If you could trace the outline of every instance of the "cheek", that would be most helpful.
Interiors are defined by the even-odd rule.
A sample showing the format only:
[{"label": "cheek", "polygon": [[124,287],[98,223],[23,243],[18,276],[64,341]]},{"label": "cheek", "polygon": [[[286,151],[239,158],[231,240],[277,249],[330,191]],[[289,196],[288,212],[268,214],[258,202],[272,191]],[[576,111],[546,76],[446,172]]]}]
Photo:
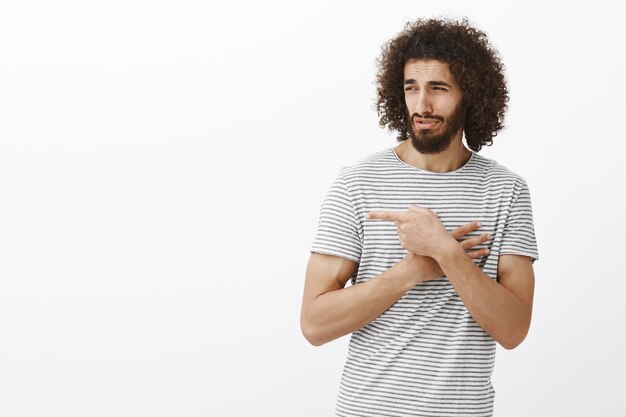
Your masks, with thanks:
[{"label": "cheek", "polygon": [[456,97],[447,97],[442,103],[445,107],[447,112],[450,114],[460,105],[460,98],[455,96]]},{"label": "cheek", "polygon": [[435,112],[442,115],[449,116],[453,113],[456,107],[456,101],[452,100],[442,100],[434,106],[435,108]]},{"label": "cheek", "polygon": [[405,98],[405,102],[406,110],[408,117],[407,122],[410,121],[411,115],[415,113],[418,113],[417,108],[417,104],[416,100],[408,98],[409,99]]}]

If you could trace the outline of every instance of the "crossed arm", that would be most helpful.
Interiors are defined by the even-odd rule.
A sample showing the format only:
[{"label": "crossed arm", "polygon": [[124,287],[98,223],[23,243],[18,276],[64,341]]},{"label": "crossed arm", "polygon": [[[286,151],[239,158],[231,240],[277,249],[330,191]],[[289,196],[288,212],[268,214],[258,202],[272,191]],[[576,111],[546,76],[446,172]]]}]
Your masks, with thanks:
[{"label": "crossed arm", "polygon": [[472,247],[487,240],[489,236],[483,235],[457,242],[460,237],[481,226],[475,223],[465,225],[448,234],[434,212],[414,205],[405,212],[378,212],[369,214],[368,219],[394,221],[398,229],[401,245],[407,250],[407,256],[395,265],[377,277],[360,284],[344,288],[347,281],[356,271],[358,264],[335,256],[312,254],[307,269],[301,316],[301,327],[306,338],[314,345],[319,345],[354,331],[375,319],[419,282],[446,275],[476,322],[506,349],[512,349],[521,343],[526,336],[530,325],[534,287],[534,275],[530,257],[514,255],[500,255],[498,265],[498,283],[485,274],[471,259],[487,254],[483,250],[467,251]]},{"label": "crossed arm", "polygon": [[498,262],[498,282],[489,277],[475,264],[468,258],[463,256],[455,245],[450,245],[449,252],[438,256],[437,260],[446,274],[474,320],[502,346],[507,349],[512,349],[518,346],[525,338],[530,327],[534,286],[534,274],[530,258],[526,256],[510,255],[501,255]]}]

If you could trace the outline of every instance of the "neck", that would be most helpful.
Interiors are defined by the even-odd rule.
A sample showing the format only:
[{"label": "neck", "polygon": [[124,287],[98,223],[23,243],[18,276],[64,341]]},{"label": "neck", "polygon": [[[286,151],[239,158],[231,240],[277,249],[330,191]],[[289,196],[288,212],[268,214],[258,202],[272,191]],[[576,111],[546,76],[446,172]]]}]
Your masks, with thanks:
[{"label": "neck", "polygon": [[471,156],[471,151],[464,146],[462,142],[462,136],[457,136],[446,150],[437,154],[423,154],[418,152],[412,145],[410,139],[405,140],[399,146],[395,147],[396,153],[401,160],[407,164],[428,171],[441,173],[445,172],[454,171],[465,165]]}]

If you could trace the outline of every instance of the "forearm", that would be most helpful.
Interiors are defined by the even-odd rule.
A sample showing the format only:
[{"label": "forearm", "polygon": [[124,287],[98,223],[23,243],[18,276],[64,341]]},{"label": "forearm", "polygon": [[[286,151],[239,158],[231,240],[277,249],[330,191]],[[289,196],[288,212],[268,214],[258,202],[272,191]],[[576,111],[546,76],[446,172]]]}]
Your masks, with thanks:
[{"label": "forearm", "polygon": [[327,292],[318,296],[304,313],[302,327],[307,339],[312,344],[318,346],[355,331],[377,318],[420,281],[424,277],[419,277],[415,270],[408,265],[405,258],[378,276],[361,283],[347,287]]},{"label": "forearm", "polygon": [[464,303],[470,314],[480,326],[505,348],[512,349],[521,343],[529,330],[531,311],[514,294],[484,273],[464,252],[456,242],[450,244],[449,248],[435,258]]}]

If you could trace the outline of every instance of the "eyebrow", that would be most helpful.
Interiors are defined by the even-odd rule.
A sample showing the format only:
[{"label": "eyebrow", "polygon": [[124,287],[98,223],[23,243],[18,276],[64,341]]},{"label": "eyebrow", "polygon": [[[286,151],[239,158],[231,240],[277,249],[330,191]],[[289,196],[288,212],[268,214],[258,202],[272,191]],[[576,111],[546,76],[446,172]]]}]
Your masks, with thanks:
[{"label": "eyebrow", "polygon": [[[445,82],[443,81],[429,81],[428,80],[427,85],[434,86],[445,86],[449,88],[451,88],[451,86]],[[404,81],[404,85],[407,85],[416,83],[417,82],[413,79],[408,79]]]}]

